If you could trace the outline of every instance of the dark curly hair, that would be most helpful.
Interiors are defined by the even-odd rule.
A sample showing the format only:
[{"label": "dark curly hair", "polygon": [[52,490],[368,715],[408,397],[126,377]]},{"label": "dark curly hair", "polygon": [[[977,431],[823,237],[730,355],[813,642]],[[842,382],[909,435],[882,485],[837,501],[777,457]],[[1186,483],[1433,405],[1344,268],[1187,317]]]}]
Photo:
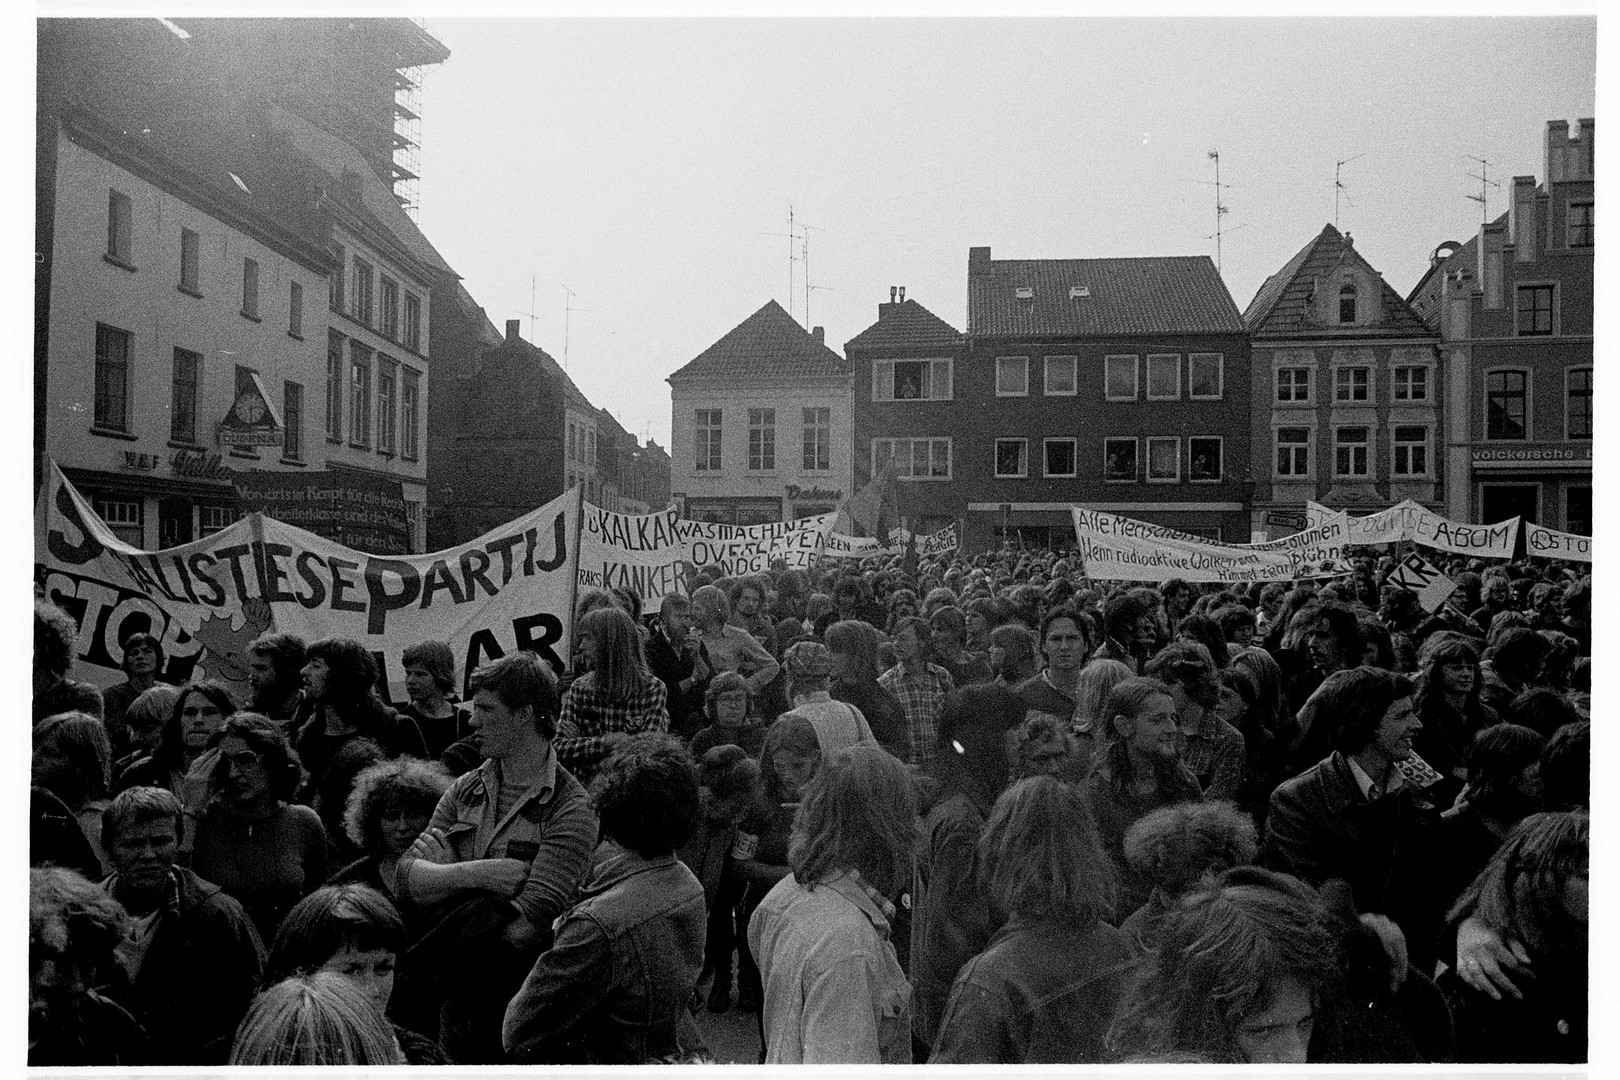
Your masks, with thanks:
[{"label": "dark curly hair", "polygon": [[605,836],[648,860],[672,854],[690,838],[698,822],[698,769],[687,749],[668,734],[651,732],[626,739],[601,765],[591,783],[591,796]]},{"label": "dark curly hair", "polygon": [[1376,668],[1360,667],[1332,673],[1315,693],[1315,723],[1329,725],[1332,746],[1348,755],[1362,750],[1374,737],[1387,711],[1397,700],[1414,695],[1414,682],[1406,676]]},{"label": "dark curly hair", "polygon": [[65,678],[72,666],[74,642],[77,634],[77,626],[72,617],[49,600],[36,597],[34,605],[34,641],[33,668],[37,672],[49,675],[53,681]]},{"label": "dark curly hair", "polygon": [[319,660],[328,665],[325,692],[326,699],[343,712],[365,705],[372,695],[378,675],[375,659],[362,643],[354,639],[333,637],[314,642],[306,649],[306,663]]},{"label": "dark curly hair", "polygon": [[1166,646],[1153,656],[1145,666],[1143,673],[1146,677],[1158,679],[1167,685],[1180,685],[1190,700],[1208,710],[1218,705],[1220,694],[1220,682],[1214,662],[1205,646],[1184,642],[1177,642]]},{"label": "dark curly hair", "polygon": [[1541,733],[1529,727],[1512,723],[1498,723],[1477,731],[1465,754],[1470,805],[1483,814],[1492,815],[1521,804],[1516,782],[1525,769],[1537,764],[1547,741]]},{"label": "dark curly hair", "polygon": [[[221,728],[209,739],[208,748],[212,749],[228,738],[240,738],[258,755],[269,779],[269,791],[272,798],[280,802],[291,802],[305,775],[299,759],[280,726],[263,715],[249,712],[238,712],[227,717]],[[211,794],[217,794],[217,786],[222,780],[222,770],[216,769],[210,779]]]},{"label": "dark curly hair", "polygon": [[361,850],[369,854],[383,851],[380,820],[383,811],[390,806],[402,806],[411,811],[421,811],[431,815],[441,797],[453,781],[448,769],[440,763],[402,757],[375,763],[363,769],[355,778],[347,799],[343,820],[345,836]]},{"label": "dark curly hair", "polygon": [[1225,634],[1215,619],[1208,615],[1195,613],[1183,616],[1176,626],[1176,637],[1186,636],[1194,642],[1204,645],[1210,655],[1210,659],[1217,673],[1226,667],[1230,657]]}]

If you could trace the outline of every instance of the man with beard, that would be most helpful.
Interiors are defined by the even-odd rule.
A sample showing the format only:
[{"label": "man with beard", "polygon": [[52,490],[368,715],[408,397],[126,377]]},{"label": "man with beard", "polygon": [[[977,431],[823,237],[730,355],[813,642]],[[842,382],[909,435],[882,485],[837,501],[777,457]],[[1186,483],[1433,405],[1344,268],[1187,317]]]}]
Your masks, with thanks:
[{"label": "man with beard", "polygon": [[293,720],[302,701],[303,678],[301,673],[306,661],[306,644],[302,638],[288,633],[267,633],[254,640],[248,648],[251,693],[250,710],[261,713],[277,723],[291,737]]},{"label": "man with beard", "polygon": [[1271,795],[1263,855],[1266,866],[1297,876],[1315,887],[1335,878],[1349,884],[1357,912],[1385,914],[1402,929],[1413,964],[1421,971],[1432,970],[1435,938],[1449,897],[1441,896],[1438,853],[1439,813],[1416,784],[1405,779],[1397,764],[1411,757],[1414,738],[1423,725],[1413,710],[1413,682],[1405,676],[1372,668],[1358,668],[1336,676],[1317,694],[1315,724],[1329,733],[1332,751],[1313,767],[1279,786]]},{"label": "man with beard", "polygon": [[133,924],[117,955],[129,974],[127,1004],[148,1033],[152,1065],[221,1065],[226,1063],[234,1031],[253,996],[264,960],[264,949],[243,907],[219,888],[174,862],[184,826],[181,804],[171,792],[157,787],[133,787],[119,794],[103,813],[102,838],[114,872],[102,885],[131,915]]},{"label": "man with beard", "polygon": [[659,618],[646,643],[646,660],[651,673],[664,683],[671,733],[687,739],[706,723],[701,713],[704,694],[711,672],[705,657],[700,634],[692,622],[691,601],[680,593],[668,593],[661,601]]}]

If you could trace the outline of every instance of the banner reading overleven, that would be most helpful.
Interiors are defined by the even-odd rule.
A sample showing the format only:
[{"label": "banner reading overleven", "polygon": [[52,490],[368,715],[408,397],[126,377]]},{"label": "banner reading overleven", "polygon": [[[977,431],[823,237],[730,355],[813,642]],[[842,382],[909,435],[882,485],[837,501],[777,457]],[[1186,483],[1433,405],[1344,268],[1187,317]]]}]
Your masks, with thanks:
[{"label": "banner reading overleven", "polygon": [[1337,514],[1313,527],[1277,541],[1257,544],[1233,544],[1205,539],[1169,528],[1111,514],[1071,507],[1078,547],[1088,577],[1098,580],[1164,581],[1176,578],[1191,582],[1242,582],[1283,580],[1310,575],[1341,558],[1345,531],[1345,514]]},{"label": "banner reading overleven", "polygon": [[[1352,545],[1373,545],[1411,541],[1436,549],[1491,558],[1511,559],[1520,523],[1519,516],[1489,525],[1475,525],[1456,522],[1433,513],[1412,500],[1406,500],[1396,505],[1368,516],[1348,518],[1348,543]],[[1335,513],[1314,502],[1306,502],[1308,528]]]},{"label": "banner reading overleven", "polygon": [[683,520],[678,523],[689,561],[696,568],[717,564],[727,577],[759,573],[769,569],[774,560],[781,560],[788,569],[809,569],[822,551],[837,514],[828,513],[789,522],[774,522],[750,526],[734,526],[715,523]]},{"label": "banner reading overleven", "polygon": [[388,556],[366,554],[256,513],[200,541],[161,551],[141,551],[118,540],[53,464],[36,517],[36,581],[79,622],[73,676],[106,687],[123,680],[121,640],[141,629],[161,639],[169,662],[162,675],[172,681],[205,676],[225,682],[241,701],[248,698],[247,644],[266,631],[290,632],[310,641],[332,636],[356,638],[378,656],[394,701],[405,701],[402,651],[423,640],[448,640],[465,676],[481,664],[520,649],[533,649],[561,672],[567,648],[578,559],[579,492],[572,492],[467,544],[433,554]]}]

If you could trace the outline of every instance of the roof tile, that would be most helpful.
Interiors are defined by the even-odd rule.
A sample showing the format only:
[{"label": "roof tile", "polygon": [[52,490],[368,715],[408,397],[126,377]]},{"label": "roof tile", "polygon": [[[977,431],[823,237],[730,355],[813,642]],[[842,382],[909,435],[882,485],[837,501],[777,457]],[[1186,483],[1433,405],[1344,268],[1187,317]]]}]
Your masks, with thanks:
[{"label": "roof tile", "polygon": [[[1076,259],[990,260],[975,265],[970,254],[968,326],[969,334],[1000,337],[1196,333],[1241,333],[1244,328],[1238,310],[1212,261],[1206,256]],[[1073,287],[1084,287],[1087,295],[1071,296]]]},{"label": "roof tile", "polygon": [[844,374],[846,365],[836,352],[817,340],[775,301],[771,300],[689,362],[668,377],[669,381],[693,378],[717,378],[765,379],[790,374],[808,376],[832,376]]},{"label": "roof tile", "polygon": [[[1355,249],[1352,242],[1331,224],[1264,282],[1243,315],[1251,333],[1259,335],[1293,335],[1318,332],[1361,337],[1383,334],[1401,335],[1426,334],[1431,332],[1424,320]],[[1334,268],[1346,260],[1353,261],[1378,279],[1384,320],[1376,324],[1342,327],[1309,318],[1310,296],[1318,280],[1333,272]]]},{"label": "roof tile", "polygon": [[963,341],[963,334],[914,300],[904,300],[897,303],[880,304],[878,321],[845,343],[846,354],[853,349],[869,349],[893,347],[955,347]]}]

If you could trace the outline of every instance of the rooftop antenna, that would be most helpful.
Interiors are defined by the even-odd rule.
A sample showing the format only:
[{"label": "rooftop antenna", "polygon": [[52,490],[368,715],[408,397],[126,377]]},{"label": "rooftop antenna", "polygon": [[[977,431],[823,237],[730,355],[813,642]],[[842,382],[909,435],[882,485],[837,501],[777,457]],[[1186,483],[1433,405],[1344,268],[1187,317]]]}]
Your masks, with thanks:
[{"label": "rooftop antenna", "polygon": [[800,258],[796,253],[794,241],[800,239],[799,233],[794,230],[806,227],[795,223],[794,209],[790,203],[788,217],[788,233],[761,233],[761,235],[784,237],[789,239],[788,250],[789,276],[788,301],[788,310],[791,317],[796,278],[794,265]]},{"label": "rooftop antenna", "polygon": [[1481,167],[1480,174],[1469,173],[1470,178],[1481,180],[1480,194],[1477,196],[1469,194],[1464,197],[1481,204],[1482,212],[1482,223],[1488,221],[1487,187],[1500,187],[1498,182],[1487,180],[1489,163],[1486,159],[1467,155],[1472,160],[1479,163]]},{"label": "rooftop antenna", "polygon": [[565,330],[563,366],[566,374],[568,370],[571,314],[574,310],[586,311],[591,310],[574,306],[573,301],[577,299],[577,295],[565,285],[561,285],[566,294],[565,303]]},{"label": "rooftop antenna", "polygon": [[1335,195],[1334,225],[1336,230],[1339,225],[1339,214],[1341,194],[1344,202],[1354,205],[1345,192],[1345,186],[1341,181],[1341,171],[1343,166],[1367,155],[1367,151],[1348,158],[1336,162],[1334,183]]},{"label": "rooftop antenna", "polygon": [[1217,254],[1217,268],[1219,273],[1222,262],[1222,236],[1225,231],[1234,231],[1245,226],[1238,226],[1232,229],[1224,228],[1223,219],[1231,208],[1224,203],[1221,192],[1225,189],[1229,189],[1233,185],[1220,182],[1220,157],[1218,149],[1211,149],[1205,156],[1214,163],[1215,180],[1183,180],[1187,182],[1213,186],[1215,195],[1215,208],[1216,232],[1203,238],[1216,240]]},{"label": "rooftop antenna", "polygon": [[810,309],[811,290],[822,291],[835,291],[830,287],[812,284],[810,280],[808,245],[809,233],[812,229],[820,231],[820,227],[813,226],[801,223],[800,227],[803,231],[801,242],[802,261],[804,265],[805,305],[805,325],[807,329],[811,326]]}]

